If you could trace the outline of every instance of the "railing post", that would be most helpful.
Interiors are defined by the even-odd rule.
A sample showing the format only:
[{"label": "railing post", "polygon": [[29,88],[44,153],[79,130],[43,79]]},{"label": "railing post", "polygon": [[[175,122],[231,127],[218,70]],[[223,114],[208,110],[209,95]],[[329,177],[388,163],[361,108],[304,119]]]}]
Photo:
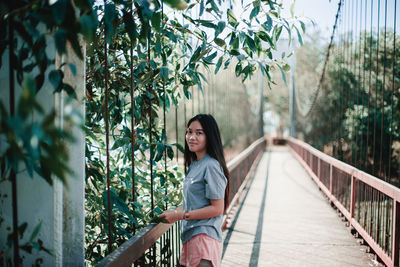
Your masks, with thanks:
[{"label": "railing post", "polygon": [[317,175],[319,180],[321,180],[321,160],[318,156],[318,160]]},{"label": "railing post", "polygon": [[394,266],[399,266],[399,254],[400,228],[400,203],[395,200],[397,199],[393,199],[394,204],[393,205],[393,233],[392,238],[393,236],[392,243],[392,261]]},{"label": "railing post", "polygon": [[331,164],[329,164],[330,170],[329,179],[330,183],[330,187],[329,189],[331,194],[333,195],[333,165]]},{"label": "railing post", "polygon": [[350,210],[350,214],[351,216],[349,217],[353,218],[354,217],[355,205],[355,187],[356,183],[355,178],[354,176],[351,176],[351,187]]}]

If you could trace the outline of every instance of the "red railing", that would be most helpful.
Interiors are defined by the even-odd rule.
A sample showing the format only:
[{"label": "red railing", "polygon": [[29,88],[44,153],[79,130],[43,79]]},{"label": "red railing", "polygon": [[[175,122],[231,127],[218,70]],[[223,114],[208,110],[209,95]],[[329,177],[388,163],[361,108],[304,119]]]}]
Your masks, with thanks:
[{"label": "red railing", "polygon": [[255,168],[256,164],[261,158],[262,154],[266,147],[266,141],[263,137],[254,142],[247,148],[238,155],[235,158],[228,162],[227,166],[229,170],[231,176],[229,189],[229,200],[228,207],[225,212],[223,223],[224,229],[226,226],[228,215],[232,209],[238,202],[242,193],[246,186],[252,174],[251,167]]},{"label": "red railing", "polygon": [[330,200],[341,212],[347,219],[351,225],[361,236],[387,266],[399,266],[400,248],[400,189],[386,182],[327,155],[299,140],[291,138],[287,141],[294,155],[301,163],[313,179]]}]

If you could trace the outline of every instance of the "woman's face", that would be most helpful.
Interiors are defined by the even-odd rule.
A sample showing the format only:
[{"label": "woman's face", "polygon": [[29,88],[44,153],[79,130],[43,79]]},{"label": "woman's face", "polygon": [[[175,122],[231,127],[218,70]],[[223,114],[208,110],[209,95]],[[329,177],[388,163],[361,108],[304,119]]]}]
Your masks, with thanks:
[{"label": "woman's face", "polygon": [[199,121],[193,121],[189,126],[186,131],[186,141],[188,145],[190,151],[196,153],[205,153],[206,151],[206,136],[202,126]]}]

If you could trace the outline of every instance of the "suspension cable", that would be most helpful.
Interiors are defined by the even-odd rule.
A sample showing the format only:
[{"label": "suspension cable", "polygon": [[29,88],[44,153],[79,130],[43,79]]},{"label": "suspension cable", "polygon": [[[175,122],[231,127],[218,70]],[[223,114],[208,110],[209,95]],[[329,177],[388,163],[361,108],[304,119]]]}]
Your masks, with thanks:
[{"label": "suspension cable", "polygon": [[[342,2],[345,0],[340,0],[338,6],[338,8],[335,19],[335,25],[334,23],[332,34],[330,38],[330,42],[327,50],[327,54],[326,54],[323,68],[322,73],[320,77],[319,82],[317,89],[314,94],[313,101],[312,101],[310,109],[304,114],[300,112],[298,113],[304,118],[305,118],[309,116],[313,110],[321,88],[324,80],[325,74],[326,69],[330,54],[330,52],[333,42],[334,37],[338,22],[338,18],[341,10]],[[296,102],[297,108],[299,111],[301,110],[298,105],[299,105],[297,101]]]}]

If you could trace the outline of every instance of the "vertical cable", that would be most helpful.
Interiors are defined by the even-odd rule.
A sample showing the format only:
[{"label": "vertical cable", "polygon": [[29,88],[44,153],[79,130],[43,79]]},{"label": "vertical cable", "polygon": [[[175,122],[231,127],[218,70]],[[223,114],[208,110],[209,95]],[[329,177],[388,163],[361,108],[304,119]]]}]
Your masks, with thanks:
[{"label": "vertical cable", "polygon": [[395,75],[396,55],[396,23],[397,17],[396,13],[397,7],[397,0],[395,0],[394,5],[394,29],[393,40],[393,44],[392,73],[392,82],[391,103],[391,111],[390,128],[389,149],[389,156],[388,177],[389,181],[391,179],[391,175],[392,147],[393,127],[393,113],[394,107],[393,102],[394,104],[394,100],[395,86],[394,88],[395,80]]},{"label": "vertical cable", "polygon": [[[337,101],[336,108],[339,112],[339,113],[335,122],[336,128],[337,129],[335,133],[336,133],[335,148],[333,157],[334,156],[337,160],[339,157],[339,150],[340,132],[341,132],[340,128],[341,112],[340,113],[341,107],[341,90],[340,86],[339,86],[337,94]],[[341,16],[340,18],[340,26],[338,29],[338,34],[336,42],[337,43],[336,48],[336,68],[335,73],[339,74],[340,67],[341,57],[340,59],[341,45],[341,39],[340,35],[341,29]]]},{"label": "vertical cable", "polygon": [[385,14],[384,35],[384,49],[383,70],[383,80],[382,84],[381,101],[381,131],[380,135],[381,135],[380,143],[379,172],[381,176],[382,174],[384,179],[386,182],[386,177],[385,172],[386,171],[382,170],[383,161],[382,156],[383,158],[383,146],[384,122],[383,124],[384,118],[384,95],[385,89],[386,61],[387,60],[386,53],[386,46],[387,26],[387,0],[385,0]]},{"label": "vertical cable", "polygon": [[[135,180],[135,154],[134,156],[135,149],[135,145],[136,141],[135,136],[135,104],[134,100],[133,79],[134,81],[133,74],[133,46],[132,41],[131,39],[130,48],[130,75],[130,89],[131,111],[131,140],[132,138],[131,145],[131,162],[132,184],[132,202],[136,202],[135,185],[136,187]],[[133,230],[133,234],[135,234],[136,230],[136,225],[134,224]],[[135,203],[133,206],[135,210],[136,208]]]},{"label": "vertical cable", "polygon": [[359,23],[360,27],[358,40],[358,81],[357,98],[358,104],[360,107],[359,129],[360,133],[361,131],[360,138],[360,145],[356,155],[357,161],[358,159],[356,167],[361,170],[362,155],[363,141],[362,121],[363,123],[363,98],[362,89],[363,91],[362,84],[361,72],[362,54],[362,44],[363,46],[362,40],[363,42],[362,35],[362,18],[363,10],[362,1],[360,1]]},{"label": "vertical cable", "polygon": [[204,84],[203,94],[202,95],[203,104],[202,113],[206,113],[206,81]]},{"label": "vertical cable", "polygon": [[[350,7],[349,5],[346,9],[346,17],[345,19],[346,23],[345,30],[346,28],[345,36],[346,40],[345,51],[345,61],[346,67],[350,67],[349,56],[349,42],[350,44],[349,39],[350,33],[349,35],[350,30],[349,29]],[[344,115],[344,119],[348,118],[346,117],[346,112],[349,105],[349,94],[350,90],[349,87],[348,74],[346,74],[345,88],[344,107],[344,111],[343,109]],[[348,141],[346,137],[346,133],[343,136],[343,141],[347,143],[348,143]],[[348,163],[349,159],[343,154],[343,160]]]},{"label": "vertical cable", "polygon": [[[367,52],[366,46],[367,40],[367,1],[365,2],[364,15],[364,34],[362,38],[364,46],[363,47],[363,53],[362,51],[363,59],[363,64],[362,85],[361,97],[363,98],[361,100],[363,119],[361,120],[365,121],[365,119],[367,124],[369,123],[368,122],[367,118],[364,118],[365,104],[366,94],[367,94],[366,90],[366,86],[365,79],[366,81],[365,73],[366,59],[365,55]],[[367,159],[363,159],[364,151],[364,136],[363,134],[362,136],[362,140],[360,154],[360,169],[365,170],[366,170],[366,166],[365,161],[366,163]],[[368,132],[364,135],[368,136]]]},{"label": "vertical cable", "polygon": [[[150,172],[151,192],[151,203],[152,215],[154,215],[154,191],[153,170],[153,157],[154,153],[152,143],[152,127],[153,123],[152,110],[152,102],[150,98],[148,98],[149,111],[149,139],[150,159],[149,161],[150,165]],[[150,48],[151,38],[151,30],[149,30],[147,40],[147,57],[148,69],[150,72],[151,68],[150,63],[151,58],[150,54],[151,54]],[[148,85],[148,90],[149,90],[153,89],[151,85]]]},{"label": "vertical cable", "polygon": [[371,91],[372,87],[372,47],[373,31],[372,33],[373,25],[373,0],[371,0],[371,9],[370,32],[369,53],[369,75],[368,96],[367,98],[368,102],[368,117],[367,132],[367,136],[366,157],[366,161],[367,169],[369,173],[373,174],[372,167],[373,166],[369,166],[369,158],[368,160],[369,154],[369,134],[371,121],[370,123],[370,117],[371,99],[372,95]]},{"label": "vertical cable", "polygon": [[[339,111],[338,128],[339,129],[338,134],[338,158],[339,160],[343,160],[343,148],[342,144],[343,138],[343,125],[342,121],[344,116],[343,117],[344,102],[343,104],[344,94],[344,86],[345,88],[343,76],[342,74],[340,79],[342,87],[340,90],[339,95],[340,107]],[[342,11],[340,16],[341,20],[341,33],[339,37],[340,47],[339,51],[340,53],[340,63],[342,68],[340,69],[343,69],[345,63],[344,59],[345,59],[344,53],[345,49],[345,43],[344,36],[345,32],[344,29],[345,11]],[[344,4],[344,0],[343,3],[343,9],[345,8]]]},{"label": "vertical cable", "polygon": [[[19,266],[19,249],[18,226],[18,207],[17,188],[17,184],[15,166],[12,166],[10,175],[10,179],[12,184],[12,205],[13,227],[13,236],[14,266]],[[10,106],[10,115],[13,117],[15,114],[15,91],[14,68],[15,64],[14,60],[15,58],[13,54],[14,52],[14,29],[11,15],[8,21],[9,35],[9,86],[10,100],[9,98]]]},{"label": "vertical cable", "polygon": [[[356,7],[356,18],[357,16],[356,23],[356,27],[358,24],[360,28],[356,32],[356,52],[355,52],[357,56],[356,59],[358,59],[358,63],[356,66],[356,68],[358,64],[357,86],[356,93],[356,98],[355,96],[357,107],[361,107],[359,98],[360,98],[361,76],[361,50],[362,42],[361,44],[362,22],[361,16],[362,12],[362,4],[360,0],[360,8],[357,1]],[[358,152],[360,151],[362,142],[362,134],[359,139],[357,143],[356,141],[357,147],[357,149],[354,154],[355,154],[355,167],[360,168],[359,164],[360,162],[358,158]],[[357,126],[356,139],[357,140],[358,135],[358,131],[360,131],[361,125],[360,123],[357,123],[358,127]],[[363,120],[362,119],[361,115],[362,117],[361,109],[358,109],[360,113],[360,116],[359,121]],[[359,19],[359,23],[357,23],[357,19]],[[357,33],[359,34],[357,38]]]},{"label": "vertical cable", "polygon": [[355,0],[352,1],[351,16],[351,31],[350,29],[351,35],[350,47],[351,55],[351,60],[350,60],[352,76],[354,75],[353,82],[352,80],[351,86],[351,90],[350,97],[352,101],[352,104],[350,101],[350,106],[353,111],[353,115],[351,117],[352,127],[353,133],[352,140],[351,140],[354,144],[353,149],[351,152],[351,163],[354,167],[356,164],[355,159],[355,155],[354,151],[356,151],[357,147],[357,136],[355,126],[355,118],[356,102],[355,95],[356,88],[354,88],[356,85],[355,77],[356,49],[356,41],[354,37],[355,33],[353,32],[357,32],[357,23],[353,23],[356,21],[357,17],[357,12],[355,12],[355,5],[357,5]]},{"label": "vertical cable", "polygon": [[198,89],[197,95],[197,99],[198,113],[202,112],[200,110],[200,99],[201,95],[200,97],[201,91],[199,87]]},{"label": "vertical cable", "polygon": [[[154,153],[152,143],[152,127],[153,123],[152,110],[152,101],[149,97],[148,99],[149,119],[149,144],[150,154],[149,158],[150,168],[150,174],[151,206],[151,212],[152,218],[154,215],[154,189],[153,168],[153,161]],[[147,55],[148,71],[151,71],[151,67],[150,63],[151,57],[151,45],[150,47],[151,39],[151,27],[148,31],[147,42]],[[156,251],[156,247],[154,243],[150,251],[151,259],[151,264],[155,264]],[[150,90],[149,91],[153,89],[151,85],[147,85],[147,90]]]},{"label": "vertical cable", "polygon": [[195,91],[193,86],[191,87],[192,93],[191,97],[192,109],[192,117],[194,116],[195,112],[194,101],[195,95]]},{"label": "vertical cable", "polygon": [[[108,222],[108,234],[109,236],[108,240],[108,244],[109,254],[112,250],[112,239],[111,216],[111,204],[110,181],[110,174],[109,151],[109,104],[108,100],[109,95],[108,88],[108,53],[106,33],[106,26],[104,32],[104,42],[105,64],[104,69],[105,99],[105,118],[106,144],[106,153],[107,187],[107,206],[108,214],[107,218]],[[106,5],[106,1],[104,1],[104,5]]]},{"label": "vertical cable", "polygon": [[375,160],[376,146],[376,139],[377,115],[377,111],[378,91],[378,84],[379,78],[378,80],[379,70],[379,42],[380,38],[379,37],[380,31],[379,27],[380,17],[380,0],[378,0],[378,4],[377,25],[377,35],[376,56],[376,70],[375,89],[374,118],[374,123],[373,144],[373,167],[372,165],[373,171],[373,175],[377,175],[375,174],[376,168],[375,170],[376,164]]},{"label": "vertical cable", "polygon": [[[166,116],[166,104],[167,98],[164,79],[163,81],[162,79],[162,86],[164,98],[163,105],[163,129],[165,134],[164,159],[164,175],[165,175],[164,179],[165,193],[166,199],[167,199],[168,194],[167,175],[167,145],[166,147],[167,141],[167,137]],[[164,49],[163,35],[164,25],[163,21],[164,15],[164,8],[163,1],[161,1],[161,24],[162,28],[161,35],[161,41],[162,49]],[[168,209],[168,200],[166,200],[165,209]],[[166,65],[166,61],[163,65],[164,66]]]}]

